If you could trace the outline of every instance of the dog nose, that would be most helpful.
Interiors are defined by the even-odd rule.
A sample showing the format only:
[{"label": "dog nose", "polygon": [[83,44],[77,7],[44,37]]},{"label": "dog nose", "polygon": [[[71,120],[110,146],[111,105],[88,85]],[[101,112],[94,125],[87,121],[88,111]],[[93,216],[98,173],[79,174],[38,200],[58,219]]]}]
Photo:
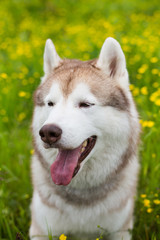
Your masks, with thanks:
[{"label": "dog nose", "polygon": [[60,128],[57,126],[53,124],[49,124],[45,125],[40,129],[39,134],[43,142],[44,141],[45,143],[52,144],[58,141],[61,137],[62,132],[61,128]]}]

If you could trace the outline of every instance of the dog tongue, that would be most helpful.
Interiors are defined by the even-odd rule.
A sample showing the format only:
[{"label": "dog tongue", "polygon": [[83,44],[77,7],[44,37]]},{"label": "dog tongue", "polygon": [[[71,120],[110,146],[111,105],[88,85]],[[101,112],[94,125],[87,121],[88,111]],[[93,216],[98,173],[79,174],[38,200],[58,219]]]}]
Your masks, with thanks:
[{"label": "dog tongue", "polygon": [[77,148],[72,150],[60,150],[57,156],[55,161],[51,166],[51,176],[54,183],[58,185],[68,185],[72,179],[75,169],[77,166],[80,153],[81,146]]}]

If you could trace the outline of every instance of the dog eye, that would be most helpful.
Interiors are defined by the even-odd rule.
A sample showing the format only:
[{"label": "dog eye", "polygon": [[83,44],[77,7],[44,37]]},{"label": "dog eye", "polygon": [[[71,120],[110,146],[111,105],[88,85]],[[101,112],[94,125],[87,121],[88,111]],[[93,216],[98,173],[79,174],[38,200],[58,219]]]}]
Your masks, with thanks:
[{"label": "dog eye", "polygon": [[54,103],[50,101],[48,102],[48,106],[54,106]]},{"label": "dog eye", "polygon": [[79,105],[80,108],[87,108],[91,106],[96,105],[91,103],[85,102],[80,102]]}]

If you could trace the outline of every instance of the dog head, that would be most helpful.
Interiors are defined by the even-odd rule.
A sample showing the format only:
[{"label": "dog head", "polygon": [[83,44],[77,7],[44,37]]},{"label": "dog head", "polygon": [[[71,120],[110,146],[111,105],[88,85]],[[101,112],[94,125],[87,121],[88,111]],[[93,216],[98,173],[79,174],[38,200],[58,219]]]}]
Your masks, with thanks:
[{"label": "dog head", "polygon": [[33,134],[39,147],[46,151],[54,151],[58,148],[58,153],[51,166],[51,175],[55,184],[62,185],[68,185],[72,179],[80,170],[87,161],[96,155],[100,155],[103,151],[114,152],[116,147],[119,146],[119,151],[123,151],[129,139],[130,127],[128,115],[132,106],[131,96],[129,90],[128,76],[124,54],[118,42],[112,38],[107,38],[102,47],[98,60],[93,60],[84,62],[77,60],[63,60],[59,57],[51,40],[47,40],[44,53],[44,76],[40,85],[34,94],[35,108],[33,122]]}]

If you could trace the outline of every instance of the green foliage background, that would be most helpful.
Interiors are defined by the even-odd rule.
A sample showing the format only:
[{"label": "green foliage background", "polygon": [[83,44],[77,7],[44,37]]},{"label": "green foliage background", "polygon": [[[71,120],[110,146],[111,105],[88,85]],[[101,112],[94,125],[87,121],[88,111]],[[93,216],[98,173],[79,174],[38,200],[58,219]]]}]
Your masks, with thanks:
[{"label": "green foliage background", "polygon": [[30,223],[30,215],[29,206],[32,194],[32,188],[30,178],[30,161],[32,150],[30,127],[33,106],[32,99],[32,93],[40,82],[40,78],[43,74],[43,55],[44,45],[47,38],[52,38],[60,57],[77,58],[85,60],[97,57],[101,47],[106,37],[111,36],[115,38],[120,42],[125,54],[131,82],[131,89],[139,110],[142,127],[142,141],[140,145],[140,154],[141,168],[135,213],[135,225],[133,233],[133,240],[139,240],[160,239],[160,152],[159,148],[160,136],[160,68],[159,64],[160,52],[160,5],[158,0],[149,1],[145,0],[117,0],[113,1],[97,0],[54,0],[6,0],[0,2],[0,120],[0,234],[0,239],[15,239],[18,232],[23,239],[28,239],[28,230]]}]

